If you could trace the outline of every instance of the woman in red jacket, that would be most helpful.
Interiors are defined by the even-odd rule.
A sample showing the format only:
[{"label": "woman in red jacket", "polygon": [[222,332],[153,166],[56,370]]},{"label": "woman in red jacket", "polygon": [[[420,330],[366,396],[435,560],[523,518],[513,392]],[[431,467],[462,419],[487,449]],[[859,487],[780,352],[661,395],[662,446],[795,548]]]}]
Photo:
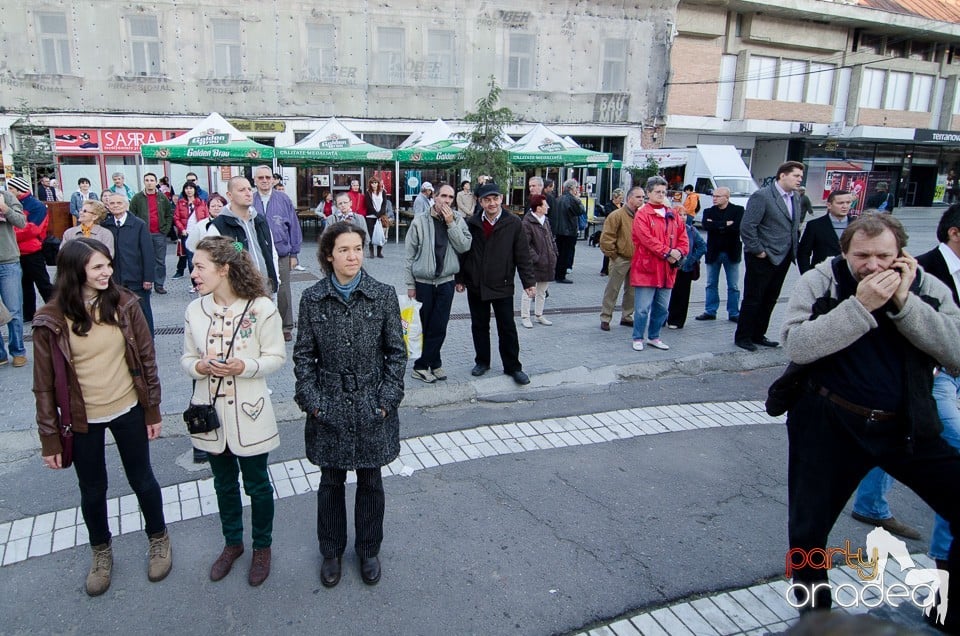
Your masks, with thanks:
[{"label": "woman in red jacket", "polygon": [[[365,194],[361,189],[360,180],[354,179],[350,183],[350,188],[347,193],[351,201],[353,212],[362,218],[366,216],[366,199]],[[368,242],[370,237],[368,236]]]},{"label": "woman in red jacket", "polygon": [[633,340],[633,349],[640,352],[644,347],[644,331],[647,335],[646,344],[657,349],[666,350],[670,347],[660,339],[660,331],[667,318],[669,301],[680,262],[689,250],[689,242],[682,213],[666,205],[667,180],[655,175],[648,180],[645,188],[649,202],[638,210],[634,219],[632,239],[636,249],[631,263],[630,283],[635,289]]},{"label": "woman in red jacket", "polygon": [[206,203],[198,196],[195,184],[188,181],[183,185],[180,197],[177,202],[174,214],[174,222],[179,238],[177,249],[177,254],[179,258],[176,271],[172,279],[178,279],[184,277],[185,269],[188,273],[193,270],[192,261],[192,252],[186,248],[186,239],[191,229],[199,222],[207,218],[209,214]]}]

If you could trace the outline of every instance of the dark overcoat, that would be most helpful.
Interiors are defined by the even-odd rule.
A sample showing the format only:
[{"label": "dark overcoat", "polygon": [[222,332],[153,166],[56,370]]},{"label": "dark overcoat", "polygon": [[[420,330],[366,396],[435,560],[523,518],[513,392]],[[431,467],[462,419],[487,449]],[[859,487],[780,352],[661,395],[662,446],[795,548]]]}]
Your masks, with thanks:
[{"label": "dark overcoat", "polygon": [[532,265],[535,278],[537,282],[546,282],[553,281],[555,277],[557,254],[557,248],[554,235],[551,229],[549,219],[544,219],[543,225],[536,219],[534,212],[529,212],[522,218],[522,228],[529,244]]},{"label": "dark overcoat", "polygon": [[305,431],[306,456],[314,465],[350,470],[379,467],[391,463],[399,454],[399,427],[398,408],[404,394],[404,374],[406,363],[406,349],[403,341],[399,304],[394,288],[377,281],[364,271],[360,282],[347,303],[334,288],[328,276],[304,292],[301,298],[298,324],[300,325],[293,353],[296,380],[295,401],[307,415]]}]

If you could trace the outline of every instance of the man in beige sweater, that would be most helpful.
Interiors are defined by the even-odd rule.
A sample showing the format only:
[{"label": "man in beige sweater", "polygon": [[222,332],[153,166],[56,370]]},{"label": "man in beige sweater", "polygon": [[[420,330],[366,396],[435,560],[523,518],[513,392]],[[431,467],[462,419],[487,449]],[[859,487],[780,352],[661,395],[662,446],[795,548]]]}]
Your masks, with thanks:
[{"label": "man in beige sweater", "polygon": [[624,291],[621,306],[621,316],[620,325],[633,328],[634,298],[634,289],[629,283],[629,275],[631,263],[635,248],[632,239],[632,231],[635,213],[644,203],[645,192],[641,186],[634,186],[627,193],[624,206],[611,213],[605,220],[599,243],[601,251],[610,259],[608,279],[602,302],[600,328],[604,331],[609,331],[614,308],[622,286]]}]

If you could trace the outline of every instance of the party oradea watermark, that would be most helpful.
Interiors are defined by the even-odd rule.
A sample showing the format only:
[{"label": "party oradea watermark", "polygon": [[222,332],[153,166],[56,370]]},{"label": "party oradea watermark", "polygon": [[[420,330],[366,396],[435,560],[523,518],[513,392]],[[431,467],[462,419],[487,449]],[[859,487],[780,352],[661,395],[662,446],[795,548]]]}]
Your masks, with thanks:
[{"label": "party oradea watermark", "polygon": [[[945,570],[919,567],[911,556],[904,541],[897,539],[885,529],[878,527],[867,534],[865,547],[852,548],[848,538],[842,547],[817,548],[809,550],[793,548],[786,554],[785,577],[790,579],[794,570],[805,567],[827,570],[835,568],[835,558],[839,557],[839,566],[849,567],[856,582],[821,582],[809,586],[795,582],[788,586],[784,594],[787,603],[797,609],[817,609],[817,591],[829,589],[833,605],[845,608],[858,607],[872,609],[884,604],[895,607],[907,602],[921,610],[928,618],[936,608],[935,620],[942,625],[947,611],[948,599],[949,573]],[[898,578],[886,575],[887,566],[891,561],[899,567]]]}]

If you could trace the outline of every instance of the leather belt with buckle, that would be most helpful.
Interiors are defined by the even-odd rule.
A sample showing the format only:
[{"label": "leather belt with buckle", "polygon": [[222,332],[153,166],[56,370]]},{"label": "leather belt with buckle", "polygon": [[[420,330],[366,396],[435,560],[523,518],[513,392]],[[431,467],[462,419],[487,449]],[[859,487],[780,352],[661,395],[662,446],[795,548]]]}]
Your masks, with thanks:
[{"label": "leather belt with buckle", "polygon": [[847,411],[864,417],[871,421],[879,422],[892,420],[898,417],[898,413],[868,408],[851,402],[820,386],[815,386],[817,393]]}]

